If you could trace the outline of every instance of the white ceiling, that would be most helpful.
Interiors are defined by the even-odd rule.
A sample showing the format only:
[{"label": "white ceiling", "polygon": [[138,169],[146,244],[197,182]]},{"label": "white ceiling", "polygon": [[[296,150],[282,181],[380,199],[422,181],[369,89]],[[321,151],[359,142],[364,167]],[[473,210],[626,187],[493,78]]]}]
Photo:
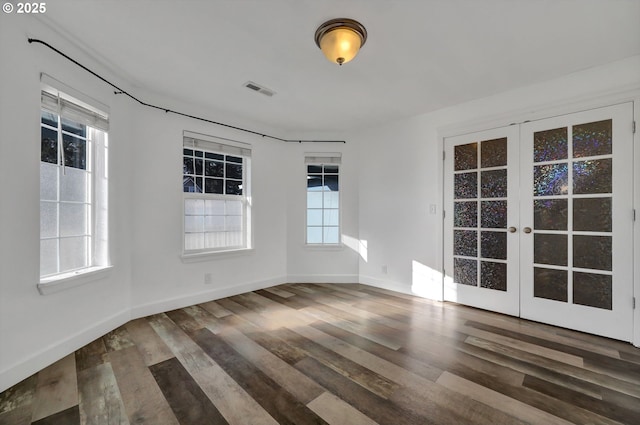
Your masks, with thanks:
[{"label": "white ceiling", "polygon": [[[58,0],[47,4],[46,18],[70,37],[81,40],[89,54],[109,63],[131,85],[198,106],[228,111],[250,121],[288,132],[312,130],[342,130],[362,127],[438,109],[640,54],[640,0],[218,0]],[[328,62],[314,43],[314,30],[325,21],[339,16],[359,20],[367,29],[370,37],[356,59],[341,67]],[[278,93],[270,98],[241,86],[249,79]]]}]

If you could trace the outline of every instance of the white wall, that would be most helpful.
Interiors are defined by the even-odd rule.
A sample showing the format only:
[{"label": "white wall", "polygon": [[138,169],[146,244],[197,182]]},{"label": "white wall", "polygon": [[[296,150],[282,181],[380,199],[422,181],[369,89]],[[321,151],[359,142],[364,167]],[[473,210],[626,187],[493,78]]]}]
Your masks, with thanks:
[{"label": "white wall", "polygon": [[[125,322],[129,319],[286,282],[291,278],[295,280],[356,281],[358,273],[357,255],[351,250],[319,251],[301,249],[304,240],[305,182],[304,153],[312,146],[288,144],[144,107],[121,95],[115,95],[110,87],[41,45],[27,43],[27,36],[43,39],[145,101],[213,120],[278,136],[277,130],[262,128],[222,111],[208,110],[136,88],[132,90],[122,77],[111,72],[118,65],[101,63],[76,44],[32,17],[0,14],[0,211],[0,392]],[[49,295],[40,295],[36,288],[39,278],[39,167],[40,75],[42,71],[110,107],[109,155],[110,193],[110,249],[113,268],[106,278]],[[228,138],[251,144],[253,250],[249,252],[216,255],[197,261],[184,261],[181,257],[182,243],[182,130]],[[342,186],[344,193],[343,230],[357,235],[357,164],[354,144],[337,147],[344,155]],[[213,283],[205,284],[204,273],[212,273]],[[313,144],[312,152],[328,148]]]},{"label": "white wall", "polygon": [[[131,213],[130,158],[126,144],[131,130],[130,103],[114,96],[108,87],[42,46],[27,44],[27,35],[48,40],[93,67],[98,65],[29,16],[5,15],[0,16],[0,325],[0,391],[128,320],[129,316],[129,289],[131,281]],[[111,110],[110,155],[111,164],[118,164],[112,170],[110,182],[110,235],[114,268],[106,278],[67,291],[43,296],[38,293],[36,286],[39,281],[39,237],[40,75],[42,71],[109,106]]]},{"label": "white wall", "polygon": [[[136,125],[131,140],[131,154],[134,158],[133,171],[134,192],[133,197],[133,265],[132,304],[134,316],[142,316],[188,305],[208,299],[218,298],[286,282],[286,191],[283,187],[286,169],[285,146],[280,142],[149,109],[137,108]],[[252,144],[251,168],[253,232],[253,251],[231,254],[217,254],[195,262],[183,261],[181,257],[182,243],[182,139],[183,129]],[[204,273],[212,273],[213,283],[205,285]]]},{"label": "white wall", "polygon": [[[287,195],[287,273],[289,282],[319,282],[354,283],[358,281],[358,259],[357,246],[352,243],[358,239],[358,167],[357,146],[342,134],[330,133],[295,134],[295,137],[307,140],[341,140],[347,143],[314,143],[288,144],[286,153],[287,160],[285,184]],[[341,236],[343,243],[343,247],[316,247],[306,245],[306,174],[305,153],[329,153],[338,151],[342,156],[339,179]]]},{"label": "white wall", "polygon": [[[640,55],[604,66],[587,70],[544,83],[526,87],[423,115],[354,133],[351,137],[360,149],[359,186],[359,218],[360,238],[367,241],[368,260],[360,259],[360,282],[410,293],[417,293],[437,299],[441,298],[442,240],[442,137],[506,125],[511,123],[557,115],[628,100],[638,99],[640,92]],[[640,314],[636,314],[636,344],[640,344]],[[635,278],[636,298],[640,293],[640,282]],[[429,207],[437,204],[436,214],[429,214]],[[636,248],[636,264],[640,260]],[[636,174],[636,185],[640,182]],[[387,273],[382,272],[385,265]]]}]

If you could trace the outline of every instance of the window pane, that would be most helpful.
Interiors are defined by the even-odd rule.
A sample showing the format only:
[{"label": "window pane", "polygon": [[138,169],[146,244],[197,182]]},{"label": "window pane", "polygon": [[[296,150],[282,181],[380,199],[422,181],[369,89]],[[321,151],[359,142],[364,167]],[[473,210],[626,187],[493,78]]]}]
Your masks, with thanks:
[{"label": "window pane", "polygon": [[202,158],[204,156],[204,152],[203,151],[195,150],[194,151],[195,158],[196,157]]},{"label": "window pane", "polygon": [[241,157],[229,156],[227,154],[226,159],[227,162],[232,162],[242,164],[243,160]]},{"label": "window pane", "polygon": [[223,164],[222,162],[214,161],[207,160],[206,162],[205,160],[205,176],[216,177],[224,177],[224,169]]},{"label": "window pane", "polygon": [[205,158],[209,159],[213,159],[221,161],[225,160],[223,155],[209,152],[205,152]]},{"label": "window pane", "polygon": [[199,176],[204,174],[203,168],[204,164],[202,159],[198,158],[194,159],[194,164],[195,174]]},{"label": "window pane", "polygon": [[59,166],[45,162],[40,162],[40,200],[57,200],[58,174]]},{"label": "window pane", "polygon": [[40,240],[40,275],[43,276],[53,274],[57,272],[58,246],[58,239],[53,239],[49,240]]},{"label": "window pane", "polygon": [[204,200],[198,199],[185,199],[185,215],[204,215]]},{"label": "window pane", "polygon": [[204,247],[209,248],[219,248],[227,246],[226,241],[226,232],[220,231],[222,232],[209,232],[204,235]]},{"label": "window pane", "polygon": [[69,135],[63,133],[63,146],[65,161],[65,167],[83,169],[83,170],[87,168],[86,153],[86,140]]},{"label": "window pane", "polygon": [[187,215],[185,218],[185,232],[189,233],[202,232],[204,231],[204,216],[191,216]]},{"label": "window pane", "polygon": [[202,177],[197,179],[193,176],[189,176],[185,175],[183,178],[183,192],[192,193],[202,193],[202,189],[201,185],[202,181]]},{"label": "window pane", "polygon": [[57,237],[58,204],[55,202],[41,202],[40,211],[40,238],[52,237]]},{"label": "window pane", "polygon": [[325,175],[324,180],[324,190],[337,191],[339,190],[339,186],[338,182],[339,178],[337,175]]},{"label": "window pane", "polygon": [[227,239],[227,246],[234,247],[238,247],[244,245],[242,232],[228,232],[226,233]]},{"label": "window pane", "polygon": [[86,267],[88,266],[88,251],[87,249],[88,237],[74,237],[72,238],[66,238],[60,239],[60,272]]},{"label": "window pane", "polygon": [[87,138],[86,126],[82,124],[72,121],[63,117],[61,125],[63,132],[67,132],[72,133],[79,136],[83,138]]},{"label": "window pane", "polygon": [[56,164],[58,163],[58,150],[57,131],[42,127],[41,130],[41,161]]},{"label": "window pane", "polygon": [[191,149],[183,149],[183,155],[188,156],[193,156],[193,150]]},{"label": "window pane", "polygon": [[308,165],[307,170],[307,172],[311,174],[312,173],[321,174],[322,172],[322,166],[320,165]]},{"label": "window pane", "polygon": [[504,166],[507,165],[507,138],[490,140],[481,142],[481,168],[500,166]]},{"label": "window pane", "polygon": [[242,231],[242,216],[228,216],[227,215],[226,220],[225,230],[232,232]]},{"label": "window pane", "polygon": [[324,227],[324,243],[327,244],[336,244],[340,242],[339,229],[338,227]]},{"label": "window pane", "polygon": [[322,226],[322,209],[309,209],[307,212],[307,225],[310,226]]},{"label": "window pane", "polygon": [[322,208],[323,204],[323,193],[321,192],[308,192],[307,195],[307,208]]},{"label": "window pane", "polygon": [[209,232],[216,232],[225,230],[225,216],[205,216],[204,227],[204,231]]},{"label": "window pane", "polygon": [[64,173],[60,176],[60,200],[64,201],[85,202],[89,201],[87,196],[88,194],[87,188],[88,178],[88,172],[74,168],[67,168]]},{"label": "window pane", "polygon": [[243,204],[242,201],[226,201],[226,214],[229,215],[242,215],[243,207],[242,209]]},{"label": "window pane", "polygon": [[223,179],[205,178],[205,193],[223,194]]},{"label": "window pane", "polygon": [[195,170],[194,161],[194,159],[190,157],[184,157],[183,160],[183,174],[194,174]]},{"label": "window pane", "polygon": [[312,244],[320,244],[323,242],[322,235],[322,227],[308,227],[307,230],[307,243]]},{"label": "window pane", "polygon": [[60,236],[78,236],[88,234],[87,223],[88,225],[87,216],[87,207],[83,204],[74,204],[60,203]]},{"label": "window pane", "polygon": [[41,110],[41,122],[44,124],[57,128],[58,118],[57,114],[51,113],[43,110],[42,112]]},{"label": "window pane", "polygon": [[309,175],[307,178],[307,190],[310,191],[321,191],[322,189],[322,176],[318,175]]},{"label": "window pane", "polygon": [[185,250],[189,250],[204,249],[204,233],[185,233]]},{"label": "window pane", "polygon": [[325,192],[323,193],[324,201],[324,207],[327,208],[338,208],[339,206],[339,192]]},{"label": "window pane", "polygon": [[225,180],[225,193],[231,195],[242,195],[242,181],[234,180]]},{"label": "window pane", "polygon": [[226,166],[226,178],[235,179],[240,179],[240,181],[243,177],[242,165],[240,164],[227,163]]},{"label": "window pane", "polygon": [[339,170],[339,169],[338,165],[325,165],[324,168],[324,173],[335,174],[337,174]]},{"label": "window pane", "polygon": [[324,225],[327,226],[338,226],[339,224],[339,211],[336,209],[325,209],[324,212]]},{"label": "window pane", "polygon": [[221,200],[205,200],[205,211],[206,215],[225,215],[225,201]]}]

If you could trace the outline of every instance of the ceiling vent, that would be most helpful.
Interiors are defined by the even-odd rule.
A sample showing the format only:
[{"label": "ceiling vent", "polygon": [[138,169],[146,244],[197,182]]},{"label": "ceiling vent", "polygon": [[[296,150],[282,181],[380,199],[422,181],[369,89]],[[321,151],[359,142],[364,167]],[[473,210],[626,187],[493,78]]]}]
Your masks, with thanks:
[{"label": "ceiling vent", "polygon": [[265,95],[269,97],[272,97],[275,93],[274,91],[255,83],[251,81],[247,81],[243,86],[248,88],[254,91]]}]

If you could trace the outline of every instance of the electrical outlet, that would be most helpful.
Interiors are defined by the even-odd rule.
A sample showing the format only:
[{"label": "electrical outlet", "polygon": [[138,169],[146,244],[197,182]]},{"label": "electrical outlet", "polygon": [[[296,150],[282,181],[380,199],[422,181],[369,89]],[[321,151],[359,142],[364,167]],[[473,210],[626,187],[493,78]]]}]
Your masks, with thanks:
[{"label": "electrical outlet", "polygon": [[213,280],[212,273],[205,273],[204,278],[204,283],[207,284],[212,284],[213,282]]}]

